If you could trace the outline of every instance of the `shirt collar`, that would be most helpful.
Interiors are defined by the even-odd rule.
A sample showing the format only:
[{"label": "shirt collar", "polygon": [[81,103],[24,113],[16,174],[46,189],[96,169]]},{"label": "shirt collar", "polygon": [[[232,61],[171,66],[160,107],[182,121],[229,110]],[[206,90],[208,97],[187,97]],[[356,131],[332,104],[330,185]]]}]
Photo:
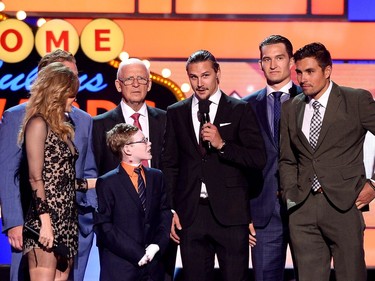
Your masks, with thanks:
[{"label": "shirt collar", "polygon": [[293,85],[293,83],[291,79],[290,81],[279,90],[278,91],[274,90],[271,86],[267,84],[266,89],[267,93],[267,97],[268,96],[274,92],[281,92],[285,94],[290,94],[289,91],[289,90]]},{"label": "shirt collar", "polygon": [[[122,111],[126,121],[127,120],[131,117],[129,116],[133,115],[135,113],[136,113],[133,109],[124,102],[122,98],[120,105],[121,104]],[[147,117],[147,107],[145,102],[137,113],[141,114],[141,116]]]},{"label": "shirt collar", "polygon": [[[219,102],[222,94],[221,90],[218,88],[216,92],[212,95],[209,98],[210,101],[214,104],[218,105]],[[193,107],[197,106],[199,102],[199,100],[194,93],[193,98],[193,99],[192,103]]]},{"label": "shirt collar", "polygon": [[[327,107],[328,101],[333,84],[331,80],[329,86],[323,94],[318,100],[322,107],[323,106],[325,108]],[[312,107],[312,103],[316,100],[310,97],[309,98],[309,103],[310,107]]]},{"label": "shirt collar", "polygon": [[123,161],[122,160],[121,165],[124,169],[128,175],[132,177],[134,174],[134,169],[140,165],[141,164],[136,165],[132,165]]}]

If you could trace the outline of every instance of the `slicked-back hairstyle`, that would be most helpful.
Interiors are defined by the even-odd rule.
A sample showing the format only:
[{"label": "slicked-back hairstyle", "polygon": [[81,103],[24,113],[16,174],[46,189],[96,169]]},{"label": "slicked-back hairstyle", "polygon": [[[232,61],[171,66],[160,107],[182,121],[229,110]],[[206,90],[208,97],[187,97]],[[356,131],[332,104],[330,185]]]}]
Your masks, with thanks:
[{"label": "slicked-back hairstyle", "polygon": [[38,65],[38,72],[43,68],[51,63],[56,62],[64,62],[66,61],[71,62],[75,64],[76,62],[76,60],[72,54],[66,51],[59,49],[57,49],[53,51],[49,53],[48,53],[44,56],[43,56]]},{"label": "slicked-back hairstyle", "polygon": [[139,129],[136,127],[130,124],[124,123],[119,123],[106,133],[106,142],[108,146],[115,155],[120,159],[122,158],[122,150],[124,146],[132,141],[132,137],[136,134]]},{"label": "slicked-back hairstyle", "polygon": [[289,39],[286,38],[286,37],[279,35],[270,35],[262,41],[259,45],[260,54],[260,58],[262,58],[262,47],[267,45],[271,45],[280,43],[284,44],[289,58],[292,58],[293,56],[293,46]]},{"label": "slicked-back hairstyle", "polygon": [[328,66],[332,66],[332,61],[330,53],[323,44],[322,44],[318,42],[314,42],[307,45],[297,50],[293,56],[293,57],[295,61],[296,62],[305,58],[307,58],[311,57],[316,59],[318,63],[318,64],[321,68],[323,70]]},{"label": "slicked-back hairstyle", "polygon": [[195,63],[209,61],[212,63],[212,66],[216,74],[220,68],[220,66],[213,54],[206,50],[199,50],[195,52],[188,58],[188,59],[186,63],[186,71],[188,70],[188,66],[193,63]]}]

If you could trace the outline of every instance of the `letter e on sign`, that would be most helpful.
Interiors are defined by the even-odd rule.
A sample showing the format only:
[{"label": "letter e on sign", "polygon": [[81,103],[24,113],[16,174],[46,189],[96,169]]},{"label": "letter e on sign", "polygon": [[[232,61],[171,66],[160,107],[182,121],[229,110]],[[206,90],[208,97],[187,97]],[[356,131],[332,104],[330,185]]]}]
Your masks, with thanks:
[{"label": "letter e on sign", "polygon": [[34,42],[34,38],[33,33],[29,26],[25,23],[16,19],[7,19],[7,20],[0,22],[0,60],[9,63],[14,63],[19,62],[23,60],[28,57],[31,52],[33,48]]},{"label": "letter e on sign", "polygon": [[79,47],[79,37],[77,32],[73,25],[66,21],[59,19],[54,19],[47,22],[39,28],[36,34],[35,39],[35,46],[40,56],[43,57],[47,53],[54,51],[56,49],[61,49],[69,52],[75,55]]},{"label": "letter e on sign", "polygon": [[110,61],[114,59],[122,52],[124,44],[124,36],[122,31],[120,27],[114,22],[110,20],[106,19],[95,19],[85,26],[81,34],[81,47],[85,55],[94,61],[99,62],[106,62]]}]

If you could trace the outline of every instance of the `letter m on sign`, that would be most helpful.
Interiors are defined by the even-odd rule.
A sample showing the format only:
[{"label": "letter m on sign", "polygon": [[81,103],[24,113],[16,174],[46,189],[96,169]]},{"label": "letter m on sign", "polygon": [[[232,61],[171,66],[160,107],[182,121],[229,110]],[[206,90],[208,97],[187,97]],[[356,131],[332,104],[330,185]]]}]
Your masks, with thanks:
[{"label": "letter m on sign", "polygon": [[[65,50],[65,51],[69,51],[69,33],[66,29],[66,31],[62,31],[59,38],[58,37],[57,39],[52,31],[46,31],[46,51],[47,53],[52,51],[53,49],[58,48]],[[62,44],[63,46],[63,47],[61,46]]]}]

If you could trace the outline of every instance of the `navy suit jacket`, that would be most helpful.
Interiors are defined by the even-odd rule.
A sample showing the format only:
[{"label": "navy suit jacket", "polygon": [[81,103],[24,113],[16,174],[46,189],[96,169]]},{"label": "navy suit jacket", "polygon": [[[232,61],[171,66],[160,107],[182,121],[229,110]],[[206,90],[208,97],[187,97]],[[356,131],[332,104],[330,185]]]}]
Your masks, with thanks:
[{"label": "navy suit jacket", "polygon": [[250,168],[262,169],[266,161],[263,140],[259,132],[259,126],[255,115],[251,107],[244,102],[228,96],[222,93],[213,125],[217,127],[222,138],[227,142],[224,153],[213,149],[203,158],[194,130],[191,111],[192,103],[192,97],[169,106],[167,110],[167,123],[163,150],[162,165],[167,182],[169,199],[172,206],[179,216],[182,227],[187,227],[192,224],[197,213],[200,195],[201,183],[205,182],[212,210],[217,220],[224,225],[241,225],[250,223],[249,196],[250,187],[247,174]]},{"label": "navy suit jacket", "polygon": [[[96,186],[98,197],[98,210],[94,215],[95,227],[95,231],[97,235],[97,244],[99,248],[101,269],[100,280],[139,280],[143,274],[150,274],[152,280],[160,280],[154,276],[155,272],[151,270],[167,247],[172,219],[172,213],[167,203],[163,174],[160,170],[149,168],[144,168],[146,183],[146,211],[144,211],[137,193],[126,171],[119,165],[117,168],[98,178]],[[160,248],[160,252],[157,253],[152,263],[143,267],[139,267],[138,263],[145,253],[145,248],[150,244],[157,244]],[[160,273],[163,278],[163,270]]]},{"label": "navy suit jacket", "polygon": [[[9,229],[16,226],[23,225],[24,221],[23,211],[23,207],[21,201],[20,183],[16,174],[19,168],[22,156],[22,151],[17,142],[18,134],[25,114],[26,102],[8,109],[4,112],[0,126],[0,178],[2,179],[0,183],[0,202],[2,213],[3,233]],[[75,124],[75,135],[74,142],[80,154],[76,164],[76,174],[77,178],[96,178],[96,168],[92,148],[92,139],[91,135],[92,127],[92,120],[89,114],[77,108],[73,107],[70,116]],[[92,211],[96,206],[96,194],[94,188],[85,193],[79,192],[76,193],[76,198],[79,205],[79,225],[81,232],[88,234],[92,231]]]},{"label": "navy suit jacket", "polygon": [[[250,204],[254,226],[262,228],[266,226],[270,220],[273,212],[275,209],[276,200],[278,200],[277,193],[280,189],[279,184],[278,162],[279,156],[279,151],[276,145],[273,137],[273,133],[270,129],[267,111],[267,94],[266,87],[242,99],[249,103],[253,109],[258,119],[260,125],[260,129],[265,145],[267,157],[267,161],[262,173],[262,174],[255,177],[257,188],[257,193],[254,193],[254,198],[250,199]],[[303,92],[301,88],[293,84],[292,88],[289,90],[290,98],[294,98],[298,93]],[[254,171],[254,176],[256,175],[256,171]]]},{"label": "navy suit jacket", "polygon": [[[125,123],[121,107],[119,104],[117,107],[109,111],[95,117],[93,123],[93,134],[95,158],[98,169],[98,175],[102,175],[111,170],[117,167],[117,166],[120,161],[116,155],[114,155],[106,144],[106,133],[113,128],[116,124]],[[161,149],[163,141],[163,136],[166,122],[165,111],[160,109],[147,106],[149,126],[149,138],[152,143],[151,150],[152,157],[151,164],[152,168],[160,168],[160,161]]]}]

